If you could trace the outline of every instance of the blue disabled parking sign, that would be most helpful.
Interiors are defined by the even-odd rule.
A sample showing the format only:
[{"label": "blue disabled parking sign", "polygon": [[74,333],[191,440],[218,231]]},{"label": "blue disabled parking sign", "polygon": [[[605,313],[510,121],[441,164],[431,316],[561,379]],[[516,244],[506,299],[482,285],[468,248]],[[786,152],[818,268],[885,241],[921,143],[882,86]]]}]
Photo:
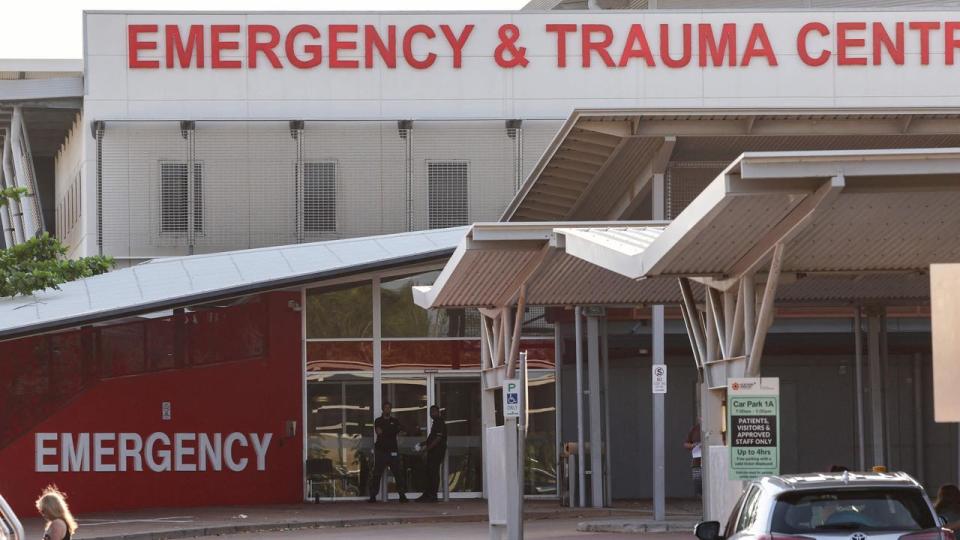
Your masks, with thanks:
[{"label": "blue disabled parking sign", "polygon": [[518,379],[508,379],[503,381],[503,413],[505,418],[520,418],[520,398],[521,384]]}]

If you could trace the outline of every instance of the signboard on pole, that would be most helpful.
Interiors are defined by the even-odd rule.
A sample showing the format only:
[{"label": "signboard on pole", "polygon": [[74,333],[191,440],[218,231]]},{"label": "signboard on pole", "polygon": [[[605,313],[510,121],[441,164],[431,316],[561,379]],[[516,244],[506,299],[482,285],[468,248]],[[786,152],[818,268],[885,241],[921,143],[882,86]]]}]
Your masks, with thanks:
[{"label": "signboard on pole", "polygon": [[667,366],[663,364],[654,364],[652,367],[652,394],[667,394]]},{"label": "signboard on pole", "polygon": [[780,469],[779,424],[779,378],[732,378],[728,380],[727,413],[728,439],[730,448],[729,480],[753,480],[763,476],[779,474]]},{"label": "signboard on pole", "polygon": [[503,382],[503,414],[504,418],[519,418],[521,414],[521,395],[522,387],[520,379],[505,379]]}]

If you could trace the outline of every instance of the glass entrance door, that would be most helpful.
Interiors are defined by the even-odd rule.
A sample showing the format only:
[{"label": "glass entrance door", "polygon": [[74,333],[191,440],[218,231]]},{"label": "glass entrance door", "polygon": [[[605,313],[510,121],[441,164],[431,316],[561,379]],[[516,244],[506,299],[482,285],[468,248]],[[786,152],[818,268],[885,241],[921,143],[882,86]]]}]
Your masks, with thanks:
[{"label": "glass entrance door", "polygon": [[[483,473],[481,439],[480,382],[477,375],[465,376],[449,376],[442,374],[386,375],[382,380],[382,399],[393,404],[393,415],[399,420],[405,431],[398,439],[408,496],[418,496],[422,492],[425,480],[425,456],[415,450],[415,445],[426,440],[432,421],[429,417],[429,407],[435,404],[440,406],[448,426],[448,445],[444,468],[447,472],[447,486],[452,497],[481,497],[483,487],[482,481]],[[388,487],[391,496],[395,496],[395,486],[390,478]]]},{"label": "glass entrance door", "polygon": [[440,375],[434,375],[434,403],[441,407],[448,429],[448,446],[446,458],[447,483],[451,496],[481,496],[483,488],[483,470],[481,441],[482,429],[480,400],[481,396],[481,388],[479,378],[475,376],[468,378],[446,378]]},{"label": "glass entrance door", "polygon": [[[392,414],[401,424],[404,432],[397,438],[401,460],[401,466],[405,476],[407,496],[417,496],[423,491],[424,465],[424,457],[416,451],[415,445],[426,438],[429,427],[428,421],[431,392],[432,387],[429,383],[430,374],[414,374],[412,375],[393,375],[382,378],[382,401],[392,403]],[[390,497],[396,497],[396,488],[394,480],[391,475],[385,473],[387,491]]]}]

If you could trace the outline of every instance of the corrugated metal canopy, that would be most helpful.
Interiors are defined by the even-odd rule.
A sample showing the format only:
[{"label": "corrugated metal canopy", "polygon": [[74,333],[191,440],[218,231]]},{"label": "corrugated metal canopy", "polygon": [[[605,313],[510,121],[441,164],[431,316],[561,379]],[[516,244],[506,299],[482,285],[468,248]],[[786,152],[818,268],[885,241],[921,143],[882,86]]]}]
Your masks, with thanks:
[{"label": "corrugated metal canopy", "polygon": [[[515,301],[520,285],[526,283],[526,304],[542,306],[595,304],[611,305],[673,304],[679,301],[679,291],[673,279],[634,280],[566,253],[554,236],[554,232],[587,223],[476,223],[465,236],[433,286],[414,288],[414,300],[422,307],[498,307],[510,305]],[[663,230],[664,222],[628,222],[620,225],[642,229],[652,238]]]},{"label": "corrugated metal canopy", "polygon": [[[960,117],[955,111],[922,109],[914,110],[843,109],[837,110],[667,110],[616,109],[612,110],[577,110],[567,119],[502,216],[502,221],[620,220],[642,218],[650,188],[650,180],[654,174],[671,171],[677,166],[694,163],[706,166],[714,162],[728,163],[743,152],[901,148],[960,147]],[[711,177],[721,170],[719,166],[710,173]]]},{"label": "corrugated metal canopy", "polygon": [[143,264],[64,284],[60,290],[46,290],[30,296],[0,299],[0,339],[8,339],[41,332],[71,327],[280,288],[302,285],[310,282],[423,261],[443,259],[451,255],[467,228],[454,228],[210,254],[154,260]]},{"label": "corrugated metal canopy", "polygon": [[643,276],[698,276],[718,278],[737,277],[771,250],[775,243],[786,243],[782,272],[803,274],[830,273],[925,272],[931,263],[960,261],[960,149],[900,149],[863,151],[746,153],[733,163],[696,198],[640,257]]}]

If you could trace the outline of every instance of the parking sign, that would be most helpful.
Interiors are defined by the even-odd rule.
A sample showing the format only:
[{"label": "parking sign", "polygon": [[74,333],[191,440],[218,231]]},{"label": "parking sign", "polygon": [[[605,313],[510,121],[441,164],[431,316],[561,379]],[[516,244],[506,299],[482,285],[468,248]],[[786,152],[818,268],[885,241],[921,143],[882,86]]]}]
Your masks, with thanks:
[{"label": "parking sign", "polygon": [[521,384],[519,379],[506,379],[503,383],[503,413],[505,418],[520,418],[520,400]]}]

